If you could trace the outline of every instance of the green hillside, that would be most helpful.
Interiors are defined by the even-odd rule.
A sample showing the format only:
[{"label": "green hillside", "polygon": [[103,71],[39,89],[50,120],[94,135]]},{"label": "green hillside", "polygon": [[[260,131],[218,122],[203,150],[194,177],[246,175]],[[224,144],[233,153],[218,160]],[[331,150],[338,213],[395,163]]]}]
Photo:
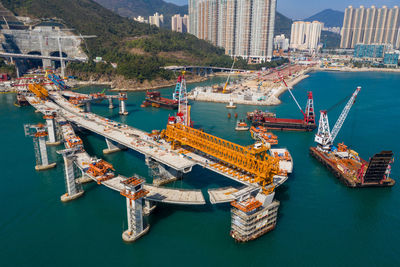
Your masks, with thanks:
[{"label": "green hillside", "polygon": [[147,17],[157,12],[164,15],[164,25],[166,28],[170,28],[171,18],[173,15],[178,14],[183,15],[188,13],[188,5],[180,6],[160,0],[95,0],[96,2],[120,15],[124,17],[133,17],[140,16]]},{"label": "green hillside", "polygon": [[[39,18],[51,18],[56,17],[64,21],[66,25],[82,35],[96,35],[97,38],[87,39],[88,50],[87,52],[91,59],[101,55],[106,62],[113,62],[118,64],[117,68],[113,69],[110,64],[96,64],[91,61],[87,64],[78,63],[70,64],[69,68],[76,72],[103,73],[111,75],[120,74],[127,78],[143,80],[150,80],[160,76],[164,78],[172,77],[172,74],[160,68],[167,63],[174,63],[191,64],[195,62],[199,64],[207,64],[210,58],[218,61],[232,63],[231,58],[225,55],[222,49],[217,48],[204,40],[200,40],[193,36],[173,32],[145,24],[135,22],[130,19],[122,17],[103,7],[99,4],[91,0],[32,0],[28,1],[20,0],[2,0],[3,5],[18,15],[29,16]],[[133,40],[144,38],[153,38],[161,33],[166,41],[173,40],[177,45],[171,50],[164,51],[162,48],[157,52],[147,52],[142,49],[129,46]],[[197,47],[192,47],[195,42]]]}]

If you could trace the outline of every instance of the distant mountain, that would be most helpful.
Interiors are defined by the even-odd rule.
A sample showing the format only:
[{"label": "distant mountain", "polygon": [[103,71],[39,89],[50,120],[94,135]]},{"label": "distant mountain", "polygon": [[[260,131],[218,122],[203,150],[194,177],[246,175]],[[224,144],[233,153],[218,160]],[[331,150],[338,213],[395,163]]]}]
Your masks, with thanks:
[{"label": "distant mountain", "polygon": [[164,22],[165,26],[169,27],[170,25],[171,17],[176,14],[180,14],[183,15],[188,13],[188,5],[180,6],[170,3],[165,2],[162,0],[93,0],[109,10],[111,10],[124,17],[135,17],[140,16],[147,17],[157,12],[164,15]]},{"label": "distant mountain", "polygon": [[291,29],[292,19],[289,18],[278,12],[276,12],[275,21],[275,26],[274,35],[279,35],[284,33],[287,38],[290,38]]},{"label": "distant mountain", "polygon": [[344,15],[344,12],[330,9],[326,9],[310,17],[305,19],[305,21],[312,21],[316,20],[324,23],[326,27],[342,27]]}]

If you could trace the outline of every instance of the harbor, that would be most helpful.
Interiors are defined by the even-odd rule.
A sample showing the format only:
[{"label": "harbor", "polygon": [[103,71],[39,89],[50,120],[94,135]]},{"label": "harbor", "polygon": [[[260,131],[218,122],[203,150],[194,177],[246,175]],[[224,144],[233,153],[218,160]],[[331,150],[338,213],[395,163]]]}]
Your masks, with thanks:
[{"label": "harbor", "polygon": [[[2,233],[9,246],[1,249],[12,256],[14,240],[23,240],[24,235],[51,241],[56,232],[67,247],[73,247],[76,239],[85,236],[84,244],[103,243],[100,251],[118,248],[118,255],[137,256],[136,264],[157,264],[160,260],[145,257],[146,247],[157,243],[156,247],[162,249],[160,255],[166,257],[173,252],[171,245],[187,244],[180,251],[199,257],[206,252],[218,265],[226,262],[217,251],[219,246],[223,246],[233,253],[240,249],[241,254],[227,260],[245,263],[244,257],[250,257],[255,252],[251,245],[236,245],[229,236],[229,230],[230,198],[224,206],[202,205],[191,208],[161,203],[152,215],[149,232],[132,246],[128,246],[121,242],[121,229],[126,229],[124,197],[95,183],[87,185],[84,196],[64,206],[58,199],[64,191],[63,162],[58,158],[55,169],[38,173],[33,169],[34,155],[31,138],[23,138],[22,123],[43,121],[43,115],[33,112],[32,107],[21,108],[9,117],[2,117],[4,125],[10,125],[9,129],[17,134],[2,142],[6,153],[11,156],[1,163],[5,166],[15,159],[15,150],[26,149],[19,159],[25,161],[24,168],[13,170],[14,175],[27,184],[22,189],[16,179],[6,186],[10,193],[4,192],[3,197],[17,191],[13,207],[5,207],[7,214],[16,214],[14,208],[21,211],[39,208],[38,212],[28,216],[33,226],[43,230],[43,220],[51,220],[51,224],[46,224],[46,231],[35,233],[20,227],[22,223],[17,217],[10,219],[12,223],[2,222],[10,232],[14,228],[13,234]],[[385,239],[384,229],[392,229],[397,234],[390,220],[395,213],[389,216],[387,212],[395,209],[400,200],[396,190],[380,189],[353,191],[339,183],[329,171],[308,155],[308,147],[313,145],[314,133],[277,132],[280,146],[287,147],[294,160],[293,173],[284,185],[276,190],[276,198],[281,204],[276,228],[264,237],[258,239],[256,251],[263,251],[273,264],[295,264],[296,258],[288,259],[280,257],[287,249],[304,254],[310,249],[319,254],[314,260],[322,264],[329,258],[329,252],[317,245],[320,237],[324,236],[327,245],[332,249],[340,248],[341,243],[333,238],[341,232],[357,254],[362,250],[355,245],[362,241],[386,257],[380,257],[382,264],[396,263],[396,258],[375,243],[376,239]],[[385,148],[393,149],[395,153],[400,150],[394,142],[396,133],[367,127],[366,120],[375,120],[377,115],[367,105],[378,105],[385,98],[387,107],[378,115],[386,117],[381,127],[393,127],[392,123],[398,119],[395,100],[387,99],[387,94],[376,97],[375,88],[367,85],[382,77],[357,76],[352,78],[352,82],[339,88],[329,83],[330,79],[346,84],[346,73],[311,73],[310,78],[297,85],[294,92],[305,95],[308,90],[313,90],[316,110],[333,105],[336,98],[342,98],[355,88],[353,83],[363,86],[363,91],[348,118],[337,140],[350,144],[366,158]],[[92,112],[135,127],[147,132],[165,128],[165,120],[172,111],[150,107],[145,109],[139,108],[145,93],[128,93],[126,108],[130,115],[118,117],[118,106],[110,111],[108,103],[92,104]],[[192,119],[208,132],[225,139],[244,145],[253,143],[249,132],[235,132],[236,119],[227,119],[225,104],[195,102],[192,106]],[[82,139],[89,154],[110,162],[123,176],[128,177],[134,172],[150,181],[145,163],[142,157],[134,153],[123,151],[103,156],[102,150],[107,147],[104,140],[90,134]],[[196,172],[191,172],[182,180],[177,181],[170,187],[195,190],[199,187],[208,202],[208,192],[214,189],[228,188],[213,200],[218,201],[235,191],[232,187],[241,188],[236,183],[196,165]],[[36,259],[36,254],[51,253],[67,264],[71,262],[62,252],[42,244],[30,247],[31,242],[20,242],[21,249],[31,248],[26,259],[16,258],[16,263],[23,264]],[[298,111],[289,94],[285,93],[281,97],[282,105],[268,109],[286,117]],[[89,249],[84,252],[77,252],[76,256],[84,263],[111,263],[110,259],[97,258],[99,250]],[[37,191],[41,198],[50,201],[46,213],[40,207],[43,203],[32,198],[32,188],[38,189],[46,186],[46,190]],[[0,97],[4,108],[13,109],[14,94],[5,94]],[[359,225],[359,232],[355,233],[340,222],[343,215],[350,223]],[[360,263],[352,257],[353,253],[345,253],[339,263]],[[257,107],[238,105],[236,112],[243,115]],[[387,76],[386,87],[394,90],[395,76]],[[49,159],[57,158],[54,147],[49,147]],[[399,177],[398,165],[394,163],[392,177]],[[165,97],[171,97],[173,88],[161,91]],[[339,117],[340,108],[330,115],[331,119]],[[365,202],[374,204],[373,210],[365,208]],[[326,232],[326,226],[336,225],[333,231]],[[323,80],[328,84],[323,89],[318,86]],[[99,89],[81,89],[86,94]],[[311,242],[306,251],[301,244]],[[12,169],[3,167],[7,175]],[[377,227],[374,232],[369,232],[370,227]],[[150,122],[149,117],[161,118]],[[372,146],[362,146],[369,141]],[[202,223],[205,219],[213,225]],[[189,260],[189,256],[182,256],[184,260]],[[376,99],[376,103],[365,99]],[[362,85],[361,79],[368,79]],[[360,236],[364,231],[370,234]],[[332,212],[324,212],[328,207]],[[180,229],[178,233],[170,229]]]}]

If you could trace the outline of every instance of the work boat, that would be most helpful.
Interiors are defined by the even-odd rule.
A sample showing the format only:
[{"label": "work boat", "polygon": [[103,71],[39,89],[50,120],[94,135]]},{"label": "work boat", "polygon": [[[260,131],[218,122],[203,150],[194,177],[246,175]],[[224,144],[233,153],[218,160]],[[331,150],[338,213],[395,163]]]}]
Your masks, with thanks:
[{"label": "work boat", "polygon": [[226,105],[226,108],[231,109],[236,109],[236,104],[235,106],[232,100],[230,100],[229,105]]},{"label": "work boat", "polygon": [[249,129],[249,128],[245,121],[243,120],[241,120],[237,122],[235,129],[237,131],[248,131]]}]

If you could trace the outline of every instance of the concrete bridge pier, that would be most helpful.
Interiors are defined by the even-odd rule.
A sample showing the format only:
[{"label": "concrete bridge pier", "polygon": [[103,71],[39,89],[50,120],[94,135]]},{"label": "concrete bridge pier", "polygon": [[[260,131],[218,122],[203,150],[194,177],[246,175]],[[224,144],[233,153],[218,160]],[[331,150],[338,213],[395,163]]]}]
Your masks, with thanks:
[{"label": "concrete bridge pier", "polygon": [[128,112],[126,110],[126,105],[125,101],[127,100],[127,94],[125,93],[119,93],[119,99],[120,105],[119,114],[122,115],[128,115]]},{"label": "concrete bridge pier", "polygon": [[[42,59],[43,69],[50,68],[52,67],[52,63],[50,59]],[[41,54],[44,56],[50,56],[50,52],[46,50],[42,49],[41,50]]]},{"label": "concrete bridge pier", "polygon": [[107,144],[107,148],[105,149],[103,149],[103,154],[109,154],[120,151],[122,149],[119,146],[115,145],[112,141],[107,138],[105,138],[106,144]]},{"label": "concrete bridge pier", "polygon": [[110,96],[110,98],[108,98],[109,105],[109,109],[113,109],[114,108],[113,101],[113,100]]},{"label": "concrete bridge pier", "polygon": [[156,207],[155,203],[153,202],[155,201],[152,201],[145,199],[145,204],[143,209],[144,215],[148,216],[149,215],[153,212]]},{"label": "concrete bridge pier", "polygon": [[122,233],[122,239],[126,242],[133,242],[148,232],[150,226],[145,224],[143,214],[143,198],[148,192],[143,187],[145,181],[143,179],[132,177],[122,182],[124,185],[124,189],[120,194],[126,197],[127,215],[128,229]]},{"label": "concrete bridge pier", "polygon": [[40,162],[39,164],[35,166],[35,169],[39,171],[40,170],[45,170],[56,167],[56,163],[49,163],[47,150],[46,143],[46,138],[47,134],[45,135],[40,135],[37,137],[37,141],[38,147],[34,149],[38,151],[35,152],[38,153],[40,156]]},{"label": "concrete bridge pier", "polygon": [[149,169],[149,173],[153,178],[153,184],[157,186],[163,185],[183,178],[183,172],[174,169],[166,166],[162,163],[158,162],[150,157],[146,156],[145,162]]},{"label": "concrete bridge pier", "polygon": [[84,191],[79,183],[76,183],[75,178],[75,172],[74,161],[75,157],[74,154],[75,150],[73,149],[64,149],[66,150],[57,151],[57,153],[62,155],[63,156],[64,164],[64,170],[66,189],[67,192],[60,197],[62,198],[60,198],[62,202],[66,202],[71,201],[78,198],[83,195]]},{"label": "concrete bridge pier", "polygon": [[60,144],[60,143],[59,139],[57,142],[56,126],[55,125],[54,115],[46,115],[43,117],[46,121],[46,123],[48,134],[48,140],[46,143],[46,144],[51,146],[55,146]]},{"label": "concrete bridge pier", "polygon": [[91,103],[89,100],[87,103],[86,101],[85,108],[85,112],[89,112],[87,113],[91,112]]}]

